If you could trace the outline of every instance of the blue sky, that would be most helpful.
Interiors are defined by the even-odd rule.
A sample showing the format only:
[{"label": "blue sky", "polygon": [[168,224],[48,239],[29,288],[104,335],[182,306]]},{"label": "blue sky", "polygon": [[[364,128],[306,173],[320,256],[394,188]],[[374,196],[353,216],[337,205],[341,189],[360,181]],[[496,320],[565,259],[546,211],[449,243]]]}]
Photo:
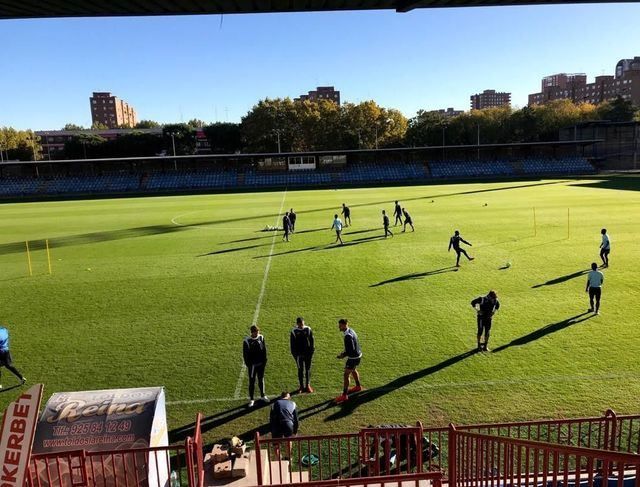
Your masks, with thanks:
[{"label": "blue sky", "polygon": [[417,10],[404,14],[384,11],[328,13],[30,20],[0,21],[0,125],[40,130],[61,128],[67,122],[90,126],[89,98],[93,91],[110,91],[134,106],[140,118],[168,122],[198,118],[208,121],[237,121],[260,99],[267,97],[294,97],[319,85],[335,85],[345,101],[357,102],[372,99],[387,107],[397,108],[410,118],[420,109],[456,108],[468,110],[470,95],[488,88],[512,92],[513,106],[525,106],[528,94],[539,90],[541,77],[558,72],[586,72],[591,82],[595,75],[612,74],[617,60],[640,55],[640,30],[632,27],[640,17],[639,3],[572,5]]}]

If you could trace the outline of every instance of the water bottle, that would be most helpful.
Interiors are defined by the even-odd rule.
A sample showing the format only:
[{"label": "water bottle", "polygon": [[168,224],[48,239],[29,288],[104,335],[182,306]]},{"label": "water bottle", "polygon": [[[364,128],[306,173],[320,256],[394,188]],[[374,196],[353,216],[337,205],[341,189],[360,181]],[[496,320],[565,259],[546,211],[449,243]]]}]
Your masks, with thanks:
[{"label": "water bottle", "polygon": [[180,487],[180,483],[179,479],[178,474],[175,470],[172,470],[170,476],[170,487]]}]

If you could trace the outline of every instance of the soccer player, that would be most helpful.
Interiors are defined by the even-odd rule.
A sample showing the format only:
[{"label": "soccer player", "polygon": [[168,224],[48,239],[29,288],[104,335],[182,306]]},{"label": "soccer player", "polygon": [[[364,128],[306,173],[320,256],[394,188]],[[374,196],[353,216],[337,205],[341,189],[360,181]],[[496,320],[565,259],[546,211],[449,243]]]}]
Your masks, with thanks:
[{"label": "soccer player", "polygon": [[601,290],[604,280],[604,276],[602,272],[597,269],[597,265],[595,262],[591,264],[591,270],[588,274],[586,286],[586,291],[589,295],[590,305],[589,312],[594,312],[594,297],[595,299],[595,314],[599,316],[599,311],[601,295]]},{"label": "soccer player", "polygon": [[[477,312],[477,350],[480,352],[489,352],[488,345],[492,323],[492,318],[495,313],[500,307],[500,303],[497,298],[497,293],[492,290],[485,296],[479,297],[471,301],[471,305]],[[481,338],[484,331],[484,343],[481,342]]]},{"label": "soccer player", "polygon": [[402,224],[402,210],[401,206],[397,200],[395,202],[394,213],[395,219],[394,226],[397,226],[399,221],[400,224]]},{"label": "soccer player", "polygon": [[389,230],[390,222],[389,218],[386,214],[385,210],[382,210],[384,231],[385,231],[384,237],[387,238],[388,235],[392,235],[390,236],[393,237],[393,233]]},{"label": "soccer player", "polygon": [[313,332],[310,327],[305,325],[304,319],[301,317],[296,318],[296,326],[291,330],[290,337],[290,347],[291,353],[296,363],[298,372],[299,387],[298,392],[301,393],[303,392],[312,393],[313,389],[310,385],[310,372],[313,355],[315,349]]},{"label": "soccer player", "polygon": [[460,235],[459,231],[455,229],[454,235],[450,239],[448,250],[449,252],[453,246],[453,248],[457,255],[456,263],[456,267],[459,267],[460,255],[463,254],[467,257],[469,261],[474,260],[474,257],[470,257],[464,249],[460,247],[460,243],[463,243],[472,246],[472,244],[463,239]]},{"label": "soccer player", "polygon": [[405,220],[404,221],[403,232],[407,231],[406,230],[406,225],[408,224],[410,225],[413,232],[415,231],[414,225],[413,225],[411,216],[410,215],[406,210],[405,208],[402,208],[402,212],[404,216]]},{"label": "soccer player", "polygon": [[295,233],[295,225],[297,217],[297,215],[294,211],[293,208],[291,208],[289,213],[289,217],[290,223],[291,233]]},{"label": "soccer player", "polygon": [[602,267],[608,267],[609,261],[608,257],[610,252],[610,241],[609,237],[605,228],[601,229],[602,241],[600,247],[600,256],[603,262]]},{"label": "soccer player", "polygon": [[[0,326],[0,368],[5,367],[17,377],[20,381],[21,386],[26,382],[26,378],[13,366],[11,354],[9,348],[9,334],[7,328],[1,325]],[[0,389],[3,387],[0,385]]]},{"label": "soccer player", "polygon": [[267,353],[266,344],[263,335],[261,335],[258,326],[252,325],[250,329],[250,336],[245,338],[243,342],[243,356],[244,362],[248,370],[249,378],[249,399],[250,397],[249,407],[254,406],[254,399],[255,383],[257,378],[262,400],[266,402],[268,398],[265,394],[264,374],[267,362]]},{"label": "soccer player", "polygon": [[345,228],[346,227],[347,227],[352,224],[351,223],[350,213],[350,209],[344,202],[342,205],[342,209],[341,213],[344,217]]},{"label": "soccer player", "polygon": [[[343,380],[343,393],[335,399],[335,403],[341,403],[348,400],[348,394],[358,392],[362,390],[360,382],[360,377],[356,367],[360,364],[362,353],[356,332],[348,326],[348,320],[343,318],[338,321],[339,330],[343,333],[344,339],[344,351],[336,357],[339,359],[347,358],[344,371]],[[349,389],[351,375],[355,381],[355,387]]]},{"label": "soccer player", "polygon": [[282,222],[284,235],[283,233],[283,240],[287,242],[289,242],[289,237],[291,229],[291,223],[289,218],[289,214],[287,211],[284,216]]},{"label": "soccer player", "polygon": [[341,235],[343,224],[337,214],[335,214],[333,223],[331,229],[335,229],[336,233],[336,239],[334,243],[338,242],[339,240],[340,244],[340,245],[344,245],[344,243],[341,237]]}]

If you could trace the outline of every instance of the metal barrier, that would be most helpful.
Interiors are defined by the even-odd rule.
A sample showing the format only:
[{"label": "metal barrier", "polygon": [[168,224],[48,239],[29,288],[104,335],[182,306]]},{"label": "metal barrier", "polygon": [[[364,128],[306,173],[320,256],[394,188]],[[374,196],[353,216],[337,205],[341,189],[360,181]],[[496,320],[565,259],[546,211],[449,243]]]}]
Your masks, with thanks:
[{"label": "metal barrier", "polygon": [[448,482],[451,487],[578,487],[640,487],[640,456],[635,454],[562,445],[557,445],[536,441],[494,436],[457,430],[452,424],[449,429],[449,469]]},{"label": "metal barrier", "polygon": [[[305,483],[305,487],[413,487],[442,487],[442,473],[438,472],[427,472],[425,473],[419,473],[399,475],[372,477],[337,479],[317,481],[310,481]],[[285,483],[278,487],[298,487],[300,484],[292,483]]]}]

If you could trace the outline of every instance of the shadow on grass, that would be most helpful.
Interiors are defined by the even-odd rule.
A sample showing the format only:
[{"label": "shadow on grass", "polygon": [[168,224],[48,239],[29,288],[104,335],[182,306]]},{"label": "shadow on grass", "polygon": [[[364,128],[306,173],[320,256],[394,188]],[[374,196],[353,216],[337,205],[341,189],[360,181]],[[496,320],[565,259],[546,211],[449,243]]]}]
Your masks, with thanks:
[{"label": "shadow on grass", "polygon": [[476,354],[477,350],[474,349],[449,358],[439,363],[418,371],[400,377],[382,386],[371,389],[366,389],[360,393],[349,398],[349,400],[342,404],[338,410],[326,418],[325,421],[331,421],[338,420],[350,415],[359,407],[369,402],[376,400],[389,393],[406,386],[418,380],[433,374],[458,363]]},{"label": "shadow on grass", "polygon": [[573,273],[558,277],[540,284],[534,285],[531,287],[534,289],[539,288],[545,286],[549,286],[559,284],[586,274],[590,271],[586,270],[582,270]]},{"label": "shadow on grass", "polygon": [[21,387],[21,384],[17,384],[12,386],[11,386],[0,389],[0,393],[5,393],[15,389],[17,389]]},{"label": "shadow on grass", "polygon": [[576,324],[588,320],[594,316],[588,312],[584,312],[561,321],[547,325],[524,336],[517,338],[506,344],[494,349],[491,353],[497,353],[512,347],[525,345],[548,335],[564,329]]},{"label": "shadow on grass", "polygon": [[591,188],[608,189],[619,190],[640,191],[640,177],[635,176],[627,177],[622,176],[620,177],[609,177],[605,180],[601,180],[588,183],[582,183],[572,184],[571,187],[586,188]]},{"label": "shadow on grass", "polygon": [[[257,237],[244,238],[221,243],[218,245],[224,245],[229,244],[246,242],[253,241],[270,238],[273,238],[273,231],[269,231],[270,234]],[[318,228],[314,229],[302,230],[292,233],[292,237],[296,235],[311,233],[327,230],[326,228]],[[282,230],[281,230],[276,231],[281,234]]]},{"label": "shadow on grass", "polygon": [[[343,246],[338,243],[326,244],[295,249],[261,255],[253,257],[255,259],[260,259],[293,254],[310,251],[319,251],[337,249],[361,244],[385,238],[381,235],[375,235],[377,236],[363,237],[348,241]],[[246,247],[244,248],[232,249],[224,251],[219,251],[214,253],[223,253],[236,250],[243,250],[246,248],[251,248],[253,247]],[[373,231],[371,230],[364,230],[357,233],[363,233]],[[204,255],[210,255],[209,253]]]},{"label": "shadow on grass", "polygon": [[408,274],[394,278],[378,282],[378,283],[370,285],[369,287],[377,287],[388,284],[410,280],[415,280],[422,279],[429,276],[450,272],[457,272],[458,268],[454,266],[451,266],[420,273],[416,273]]}]

